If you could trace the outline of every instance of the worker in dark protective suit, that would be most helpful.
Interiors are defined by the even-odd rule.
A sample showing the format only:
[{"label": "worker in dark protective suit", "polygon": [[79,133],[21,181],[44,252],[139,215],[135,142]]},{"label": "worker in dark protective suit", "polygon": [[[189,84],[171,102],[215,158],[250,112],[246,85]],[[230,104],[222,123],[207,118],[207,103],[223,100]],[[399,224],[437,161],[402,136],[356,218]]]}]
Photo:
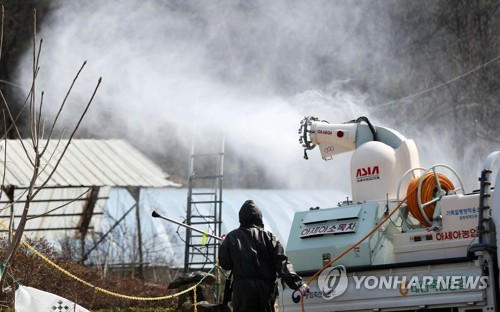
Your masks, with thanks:
[{"label": "worker in dark protective suit", "polygon": [[309,287],[303,282],[301,277],[296,273],[284,252],[284,248],[278,240],[271,232],[264,230],[261,211],[252,200],[247,200],[242,206],[239,212],[240,227],[227,234],[219,249],[219,265],[226,270],[232,270],[234,280],[232,297],[233,305],[233,311],[240,312],[273,311],[277,293],[277,277],[281,278],[291,289],[297,290],[304,294],[309,293]]}]

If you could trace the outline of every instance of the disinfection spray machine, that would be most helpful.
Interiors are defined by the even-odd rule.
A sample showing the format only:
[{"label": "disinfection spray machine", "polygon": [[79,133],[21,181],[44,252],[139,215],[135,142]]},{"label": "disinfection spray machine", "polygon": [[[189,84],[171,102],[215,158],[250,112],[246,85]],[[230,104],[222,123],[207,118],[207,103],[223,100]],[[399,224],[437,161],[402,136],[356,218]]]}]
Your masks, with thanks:
[{"label": "disinfection spray machine", "polygon": [[284,286],[280,299],[280,311],[426,311],[488,312],[499,311],[499,274],[496,224],[500,227],[500,196],[495,197],[494,186],[500,152],[493,152],[485,160],[479,178],[478,191],[466,192],[458,174],[448,165],[435,165],[428,168],[420,167],[418,151],[414,141],[389,128],[373,126],[366,117],[339,124],[332,124],[314,117],[306,117],[301,121],[299,130],[300,142],[304,148],[304,158],[308,159],[307,152],[317,146],[323,159],[328,160],[341,153],[352,152],[350,167],[352,196],[349,200],[327,207],[306,209],[295,214],[286,248],[287,253],[296,270],[310,286],[310,294],[303,295]]}]

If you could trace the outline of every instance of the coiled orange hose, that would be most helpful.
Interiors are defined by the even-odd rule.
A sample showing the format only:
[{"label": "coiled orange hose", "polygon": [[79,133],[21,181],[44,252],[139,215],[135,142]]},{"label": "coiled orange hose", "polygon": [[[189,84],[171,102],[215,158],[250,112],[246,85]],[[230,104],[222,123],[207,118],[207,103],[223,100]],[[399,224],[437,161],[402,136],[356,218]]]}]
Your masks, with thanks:
[{"label": "coiled orange hose", "polygon": [[[435,203],[425,206],[423,209],[427,219],[425,218],[420,209],[418,202],[418,192],[409,193],[407,203],[408,209],[412,216],[416,219],[423,225],[430,228],[431,224],[427,220],[432,219],[435,208]],[[423,178],[420,195],[421,203],[426,203],[434,199],[438,190],[436,180],[434,176],[434,172],[428,172]],[[438,172],[437,176],[442,190],[449,191],[455,189],[453,183],[444,175]],[[408,192],[417,188],[421,178],[415,178],[410,183],[408,187]]]}]

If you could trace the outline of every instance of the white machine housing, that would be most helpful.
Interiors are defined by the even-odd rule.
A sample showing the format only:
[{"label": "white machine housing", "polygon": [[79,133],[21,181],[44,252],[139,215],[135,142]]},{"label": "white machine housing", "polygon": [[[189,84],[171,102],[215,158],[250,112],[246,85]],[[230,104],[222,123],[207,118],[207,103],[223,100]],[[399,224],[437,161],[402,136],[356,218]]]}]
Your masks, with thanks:
[{"label": "white machine housing", "polygon": [[[354,202],[393,200],[396,199],[398,186],[401,178],[409,169],[419,166],[418,152],[413,140],[404,140],[395,150],[386,144],[376,141],[370,141],[363,144],[356,149],[352,156],[350,166],[352,198]],[[410,176],[401,185],[402,190],[406,190],[410,181]],[[407,195],[403,191],[402,196]]]},{"label": "white machine housing", "polygon": [[[413,140],[407,139],[397,131],[383,127],[375,127],[357,122],[338,124],[331,124],[325,121],[320,121],[314,117],[306,117],[299,131],[303,131],[301,141],[305,149],[312,149],[318,144],[323,160],[330,160],[335,155],[346,152],[353,151],[350,167],[352,199],[355,202],[373,201],[390,199],[396,199],[396,192],[402,176],[409,170],[419,166],[419,156],[417,148]],[[400,187],[403,192],[399,195],[406,196],[405,191],[410,181],[410,176],[401,183]]]}]

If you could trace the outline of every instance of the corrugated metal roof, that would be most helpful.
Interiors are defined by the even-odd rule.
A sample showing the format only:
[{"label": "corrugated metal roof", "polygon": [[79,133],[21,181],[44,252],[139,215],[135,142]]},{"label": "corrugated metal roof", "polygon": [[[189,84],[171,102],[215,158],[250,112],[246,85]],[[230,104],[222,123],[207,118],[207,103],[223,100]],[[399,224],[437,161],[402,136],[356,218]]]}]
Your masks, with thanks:
[{"label": "corrugated metal roof", "polygon": [[[180,186],[168,179],[169,175],[134,147],[122,140],[105,140],[81,139],[72,141],[56,170],[46,185],[48,187],[81,186],[99,186],[122,187],[130,186],[151,187],[157,187]],[[4,160],[6,160],[4,185],[12,185],[18,187],[28,187],[33,174],[33,165],[30,159],[34,159],[34,149],[31,140],[7,140],[0,143],[1,152],[0,159],[1,164],[0,173],[4,171]],[[56,164],[68,141],[64,140],[51,140],[49,141],[41,141],[39,150],[47,149],[41,160],[41,172],[35,184],[40,185],[46,180]]]}]

